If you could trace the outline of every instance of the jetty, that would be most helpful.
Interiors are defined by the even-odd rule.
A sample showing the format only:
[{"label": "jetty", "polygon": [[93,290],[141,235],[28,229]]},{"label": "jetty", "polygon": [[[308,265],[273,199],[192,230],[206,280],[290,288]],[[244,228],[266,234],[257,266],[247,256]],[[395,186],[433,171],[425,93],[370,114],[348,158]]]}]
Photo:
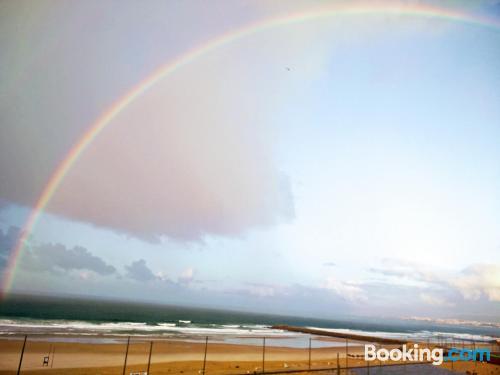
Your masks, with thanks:
[{"label": "jetty", "polygon": [[407,343],[409,341],[395,339],[372,336],[346,333],[335,332],[323,330],[319,329],[284,325],[276,325],[271,327],[274,329],[283,330],[293,332],[308,333],[306,334],[326,336],[345,339],[366,342],[374,342],[386,344],[402,345]]}]

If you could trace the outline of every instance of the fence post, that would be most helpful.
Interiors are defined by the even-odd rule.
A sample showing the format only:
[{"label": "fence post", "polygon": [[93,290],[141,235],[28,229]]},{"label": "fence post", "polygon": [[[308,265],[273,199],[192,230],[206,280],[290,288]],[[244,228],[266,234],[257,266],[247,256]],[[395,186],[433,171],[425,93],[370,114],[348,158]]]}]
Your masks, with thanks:
[{"label": "fence post", "polygon": [[49,367],[53,368],[53,364],[55,356],[55,352],[56,348],[55,342],[54,344],[52,353],[51,366]]},{"label": "fence post", "polygon": [[263,345],[262,362],[262,372],[264,375],[265,371],[265,351],[266,343],[266,339],[267,338],[263,337]]},{"label": "fence post", "polygon": [[27,339],[27,335],[25,335],[23,344],[20,356],[20,358],[17,373],[17,375],[19,375],[21,371],[21,367],[24,353]]},{"label": "fence post", "polygon": [[346,370],[348,367],[348,340],[346,337]]},{"label": "fence post", "polygon": [[204,354],[203,367],[202,374],[205,375],[206,365],[207,350],[208,344],[208,336],[206,336],[206,338]]},{"label": "fence post", "polygon": [[152,352],[153,345],[153,341],[151,341],[150,344],[149,355],[148,360],[147,371],[147,375],[151,374],[150,373],[150,368]]},{"label": "fence post", "polygon": [[[477,353],[476,352],[476,345],[475,340],[473,338],[473,345],[474,353]],[[475,360],[474,363],[474,369],[478,368],[477,367],[477,360]],[[475,358],[476,356],[476,354],[475,354]]]},{"label": "fence post", "polygon": [[129,348],[130,340],[130,336],[128,336],[126,349],[124,363],[122,374],[123,375],[125,375],[127,362]]},{"label": "fence post", "polygon": [[339,352],[337,352],[337,375],[340,375],[340,369],[339,356]]},{"label": "fence post", "polygon": [[310,336],[309,339],[309,349],[308,364],[308,368],[310,371],[311,367],[311,342],[312,338]]}]

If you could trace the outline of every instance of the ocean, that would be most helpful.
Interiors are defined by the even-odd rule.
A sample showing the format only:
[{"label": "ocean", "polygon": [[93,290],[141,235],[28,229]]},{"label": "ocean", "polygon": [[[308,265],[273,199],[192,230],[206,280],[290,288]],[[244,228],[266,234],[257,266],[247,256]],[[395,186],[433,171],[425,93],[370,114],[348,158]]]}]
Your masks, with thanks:
[{"label": "ocean", "polygon": [[[246,344],[260,345],[262,337],[267,336],[267,345],[276,346],[303,347],[308,344],[309,335],[289,332],[270,328],[274,325],[289,325],[323,329],[341,332],[363,334],[384,337],[437,341],[444,337],[460,340],[488,341],[500,336],[500,328],[493,326],[458,324],[447,324],[416,320],[357,318],[332,320],[264,314],[212,309],[86,299],[25,296],[10,296],[0,303],[0,336],[17,336],[23,334],[51,336],[63,341],[93,341],[97,335],[101,339],[113,340],[122,336],[146,336],[197,339],[202,336],[207,336],[227,342],[240,343],[243,339]],[[324,340],[315,342],[315,347],[340,345],[338,342]]]}]

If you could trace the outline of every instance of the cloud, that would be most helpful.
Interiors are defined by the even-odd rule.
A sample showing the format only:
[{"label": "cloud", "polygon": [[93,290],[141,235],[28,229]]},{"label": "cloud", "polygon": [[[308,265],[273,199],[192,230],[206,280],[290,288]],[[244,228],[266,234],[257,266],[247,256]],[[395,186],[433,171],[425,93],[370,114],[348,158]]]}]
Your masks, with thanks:
[{"label": "cloud", "polygon": [[15,245],[19,236],[20,232],[19,228],[14,226],[10,226],[5,231],[0,229],[0,255],[6,256]]},{"label": "cloud", "polygon": [[[92,274],[107,276],[116,274],[116,268],[108,264],[101,258],[92,254],[89,250],[81,246],[77,246],[69,248],[62,244],[44,243],[31,243],[29,241],[19,259],[19,263],[20,269],[24,272],[33,273],[31,272],[44,273],[48,272],[55,273],[73,271],[78,271],[79,277],[84,280],[91,278]],[[20,235],[20,228],[11,225],[6,231],[0,230],[0,267],[5,266],[6,262]]]},{"label": "cloud", "polygon": [[194,281],[194,270],[191,266],[190,268],[185,269],[181,274],[178,279],[178,282],[181,284],[189,284]]},{"label": "cloud", "polygon": [[328,267],[332,267],[336,266],[336,263],[332,262],[327,262],[323,263],[323,266]]},{"label": "cloud", "polygon": [[10,204],[9,202],[5,200],[0,197],[0,211],[1,211],[8,207]]},{"label": "cloud", "polygon": [[0,271],[6,264],[11,251],[14,247],[17,241],[19,234],[20,229],[14,226],[10,226],[9,228],[4,231],[0,229]]},{"label": "cloud", "polygon": [[423,292],[419,294],[420,300],[429,305],[435,306],[446,307],[451,307],[455,306],[455,303],[450,302],[441,296],[438,295],[425,292]]},{"label": "cloud", "polygon": [[113,275],[117,270],[100,258],[92,254],[85,248],[80,246],[76,246],[72,248],[68,248],[61,244],[54,244],[46,243],[27,247],[24,252],[21,259],[21,265],[24,269],[39,271],[61,271],[82,270],[91,271],[102,276]]},{"label": "cloud", "polygon": [[[396,262],[391,268],[371,268],[369,271],[391,277],[413,281],[445,290],[451,290],[460,294],[467,300],[477,300],[484,297],[491,301],[497,302],[500,301],[500,265],[496,264],[473,264],[462,270],[454,272],[446,271],[420,264],[411,262]],[[423,300],[427,302],[431,302],[432,298],[426,295]]]},{"label": "cloud", "polygon": [[133,262],[129,266],[125,266],[126,270],[126,277],[136,280],[136,281],[145,282],[158,279],[152,271],[146,264],[146,262],[143,258]]},{"label": "cloud", "polygon": [[260,297],[271,297],[279,295],[288,295],[290,292],[289,288],[287,288],[282,285],[251,282],[244,282],[244,289],[241,291],[251,296]]},{"label": "cloud", "polygon": [[454,287],[462,294],[465,299],[472,300],[476,300],[483,296],[487,298],[491,301],[500,302],[500,265],[494,264],[474,264],[465,269],[449,281],[450,285]]},{"label": "cloud", "polygon": [[[90,276],[89,271],[99,275],[104,276],[115,274],[117,270],[113,266],[108,264],[102,259],[89,252],[86,248],[79,246],[69,248],[61,244],[43,243],[41,244],[30,244],[26,245],[19,261],[19,265],[23,271],[32,272],[42,272],[81,271],[80,276],[85,279]],[[20,235],[20,228],[11,225],[6,231],[0,230],[0,266],[4,266]]]},{"label": "cloud", "polygon": [[324,285],[324,288],[331,290],[341,297],[351,302],[356,301],[366,301],[367,299],[364,291],[358,283],[342,281],[331,276],[327,278],[327,279]]},{"label": "cloud", "polygon": [[[269,227],[294,217],[294,203],[290,181],[275,159],[274,145],[277,134],[273,119],[278,107],[276,102],[289,88],[290,75],[285,73],[279,56],[267,54],[274,46],[261,50],[261,42],[250,45],[244,40],[199,59],[161,80],[133,102],[101,132],[73,165],[47,207],[48,211],[75,220],[85,222],[152,241],[164,236],[181,240],[196,241],[208,235],[239,236],[255,228]],[[0,196],[22,205],[32,206],[60,161],[80,136],[110,104],[167,60],[143,61],[152,68],[130,83],[130,72],[120,72],[124,61],[107,54],[107,61],[94,61],[94,57],[103,55],[93,50],[99,46],[78,34],[89,60],[59,61],[56,56],[74,56],[75,40],[62,42],[50,62],[50,73],[33,77],[40,91],[20,91],[17,105],[2,104],[2,136],[0,140],[0,174],[5,177],[0,188]],[[116,40],[109,39],[104,45],[120,45],[124,34],[116,32]],[[272,69],[266,73],[259,70],[273,59],[271,67],[280,66],[280,75]],[[65,80],[48,79],[58,77],[62,68],[67,74]],[[97,70],[107,66],[105,72],[89,72],[89,63]],[[291,49],[280,44],[280,48],[288,57]],[[114,27],[126,30],[128,26],[119,21]],[[99,74],[115,76],[101,82]],[[163,25],[156,32],[170,35]],[[293,38],[283,36],[272,45]],[[197,44],[186,43],[181,49],[186,50]],[[17,48],[10,47],[9,51],[22,61],[16,54]],[[47,70],[37,66],[32,72]],[[108,92],[109,97],[102,97],[101,91]],[[66,30],[59,30],[58,34],[66,35]],[[75,33],[70,23],[64,23]],[[82,97],[91,98],[84,103]],[[309,53],[307,60],[314,60]]]}]

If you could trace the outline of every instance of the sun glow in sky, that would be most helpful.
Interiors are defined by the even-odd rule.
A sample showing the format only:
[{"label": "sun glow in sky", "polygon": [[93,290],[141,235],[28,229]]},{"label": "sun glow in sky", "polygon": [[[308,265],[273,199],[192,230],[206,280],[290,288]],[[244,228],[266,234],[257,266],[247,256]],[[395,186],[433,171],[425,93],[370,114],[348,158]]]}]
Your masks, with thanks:
[{"label": "sun glow in sky", "polygon": [[[11,292],[85,295],[263,311],[331,317],[350,314],[417,315],[495,319],[500,307],[500,30],[499,2],[426,2],[414,3],[384,2],[380,12],[340,14],[275,25],[223,42],[162,78],[114,117],[72,165],[38,221],[19,260]],[[361,6],[364,2],[275,2],[251,1],[108,3],[89,1],[70,4],[20,1],[0,4],[0,228],[0,265],[5,266],[22,228],[54,170],[90,126],[123,95],[161,66],[219,37],[263,21],[326,8]],[[386,11],[404,6],[425,6],[490,21],[489,25]]]}]

